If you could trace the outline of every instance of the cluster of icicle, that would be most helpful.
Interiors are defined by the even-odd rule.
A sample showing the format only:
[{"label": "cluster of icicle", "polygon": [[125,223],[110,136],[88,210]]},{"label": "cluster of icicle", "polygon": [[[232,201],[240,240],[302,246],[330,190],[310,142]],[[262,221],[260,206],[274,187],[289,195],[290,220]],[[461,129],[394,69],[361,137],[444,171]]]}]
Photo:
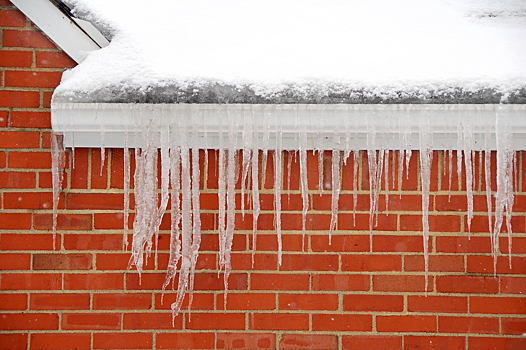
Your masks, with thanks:
[{"label": "cluster of icicle", "polygon": [[[356,213],[358,160],[362,151],[367,153],[370,188],[370,210],[369,229],[372,236],[383,182],[387,205],[389,196],[389,176],[397,177],[400,185],[409,165],[412,149],[419,149],[422,199],[423,247],[425,259],[426,291],[427,285],[429,225],[428,216],[432,152],[438,142],[444,150],[444,169],[448,168],[450,188],[453,152],[457,153],[457,171],[465,176],[468,207],[468,231],[473,217],[473,164],[477,156],[484,159],[484,174],[487,199],[488,223],[495,264],[498,250],[498,238],[504,219],[510,236],[516,159],[507,116],[496,108],[482,109],[479,114],[444,105],[441,123],[431,122],[438,115],[424,109],[393,114],[394,107],[368,112],[351,106],[327,107],[317,105],[307,106],[264,106],[238,105],[194,106],[147,105],[130,113],[135,130],[126,132],[124,167],[124,236],[127,244],[130,195],[130,152],[133,144],[136,166],[134,177],[135,214],[130,266],[135,266],[140,275],[147,258],[151,253],[163,217],[170,201],[171,226],[170,255],[163,290],[174,283],[178,272],[177,296],[172,308],[175,317],[181,308],[186,291],[191,305],[195,270],[201,238],[200,205],[200,149],[218,149],[218,197],[219,271],[224,270],[224,285],[226,294],[231,266],[230,258],[236,212],[245,213],[245,195],[250,197],[253,220],[253,249],[256,250],[256,234],[260,209],[259,188],[260,174],[264,173],[269,151],[274,151],[274,202],[279,264],[282,256],[281,199],[283,150],[293,150],[300,162],[300,189],[303,202],[302,230],[305,234],[307,213],[309,209],[309,185],[307,181],[307,151],[314,150],[319,157],[318,164],[322,168],[324,151],[332,151],[332,216],[328,234],[330,238],[337,225],[338,203],[342,179],[342,166],[351,157],[354,161],[354,208]],[[53,145],[53,229],[56,230],[62,153],[59,135],[55,135]],[[497,157],[496,194],[491,191],[491,149],[496,149]],[[398,164],[389,163],[394,151],[399,151]],[[241,191],[241,208],[236,208],[235,193]],[[160,196],[159,200],[158,168],[159,148],[160,152]],[[433,135],[447,135],[441,140],[433,140]],[[151,118],[145,118],[140,114],[147,110]],[[324,189],[320,170],[319,189]],[[494,194],[496,199],[494,208],[491,201]],[[239,179],[242,187],[235,189]],[[441,125],[441,131],[431,130]]]}]

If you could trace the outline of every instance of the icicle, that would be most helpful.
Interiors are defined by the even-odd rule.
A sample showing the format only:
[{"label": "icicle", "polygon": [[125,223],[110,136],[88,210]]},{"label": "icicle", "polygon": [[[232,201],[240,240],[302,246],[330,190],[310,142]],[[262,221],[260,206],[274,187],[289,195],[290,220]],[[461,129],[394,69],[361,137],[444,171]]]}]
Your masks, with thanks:
[{"label": "icicle", "polygon": [[496,113],[496,131],[497,153],[497,188],[495,210],[495,223],[493,231],[492,250],[494,261],[494,274],[496,274],[497,257],[499,248],[499,236],[503,220],[504,211],[506,211],[506,223],[508,234],[509,264],[511,265],[511,237],[512,233],[511,222],[512,207],[514,202],[513,187],[513,171],[515,152],[511,138],[507,115],[502,111],[498,110]]},{"label": "icicle", "polygon": [[430,131],[429,118],[427,114],[425,115],[420,115],[419,125],[420,129],[419,139],[420,141],[420,161],[421,171],[422,193],[422,216],[423,238],[423,244],[425,268],[425,291],[427,296],[428,282],[429,254],[428,251],[429,229],[429,206],[430,184],[431,164],[433,155],[432,144],[433,146],[432,135]]},{"label": "icicle", "polygon": [[200,200],[200,174],[199,155],[197,122],[197,118],[191,118],[194,122],[192,125],[193,129],[192,138],[191,158],[192,180],[191,186],[192,204],[193,223],[192,230],[191,262],[189,281],[189,297],[188,310],[190,313],[193,300],[194,280],[195,273],[201,240]]},{"label": "icicle", "polygon": [[257,245],[257,230],[258,222],[260,211],[260,205],[259,188],[260,184],[259,175],[259,140],[257,122],[258,118],[255,118],[252,110],[252,117],[251,119],[254,124],[253,132],[254,134],[253,139],[252,152],[252,156],[251,160],[252,164],[252,197],[253,219],[252,246],[252,267],[254,267],[254,263],[255,253]]},{"label": "icicle", "polygon": [[358,169],[360,156],[360,152],[358,149],[354,149],[356,150],[353,150],[353,225],[356,226],[356,213],[358,196],[357,191],[358,193]]},{"label": "icicle", "polygon": [[[332,180],[332,190],[331,213],[331,220],[329,234],[329,244],[331,244],[332,233],[335,229],[338,215],[338,205],[341,186],[341,175],[340,173],[341,165],[340,161],[341,153],[336,147],[332,150],[332,170],[331,174]],[[336,145],[339,140],[339,135],[338,137],[336,133],[334,136],[334,145]]]},{"label": "icicle", "polygon": [[[181,212],[180,193],[181,189],[180,160],[181,155],[180,148],[172,142],[169,155],[170,159],[171,174],[170,179],[171,187],[171,207],[170,211],[171,217],[170,240],[170,251],[166,277],[162,289],[163,291],[161,299],[161,304],[164,297],[164,292],[166,288],[171,282],[174,283],[177,272],[177,265],[181,257],[181,233],[180,226],[182,217]],[[175,309],[174,315],[178,313],[181,309]]]},{"label": "icicle", "polygon": [[126,132],[125,134],[123,155],[124,157],[124,183],[123,187],[124,195],[124,227],[123,240],[125,249],[127,250],[129,242],[128,241],[129,220],[130,182],[130,151],[128,147],[128,133]]},{"label": "icicle", "polygon": [[243,138],[242,161],[242,166],[241,189],[241,212],[244,219],[245,213],[245,194],[247,186],[248,174],[250,170],[252,154],[253,130],[252,123],[253,125],[253,119],[246,115],[246,111],[243,109]]},{"label": "icicle", "polygon": [[385,148],[384,153],[384,176],[385,190],[386,214],[388,217],[389,213],[389,150]]},{"label": "icicle", "polygon": [[234,112],[229,112],[228,148],[227,153],[227,187],[226,191],[227,213],[227,219],[225,237],[225,241],[222,246],[224,250],[221,254],[220,267],[224,268],[224,285],[225,289],[224,294],[224,309],[226,310],[228,287],[228,278],[230,274],[231,268],[230,254],[233,240],[235,220],[235,189],[236,181],[235,177],[236,173],[236,147],[237,135],[235,132],[236,129]]},{"label": "icicle", "polygon": [[471,223],[473,216],[473,161],[472,152],[473,126],[468,116],[464,115],[462,119],[463,123],[462,122],[463,131],[462,135],[463,145],[464,159],[465,169],[466,183],[466,187],[468,210],[467,224],[468,226],[468,233],[472,232],[471,231]]},{"label": "icicle", "polygon": [[275,120],[276,130],[276,147],[274,157],[274,183],[275,223],[277,233],[278,247],[278,263],[280,267],[282,263],[282,253],[281,210],[281,180],[282,174],[281,170],[282,158],[282,131],[281,124],[277,120],[277,116]]},{"label": "icicle", "polygon": [[[308,182],[307,171],[307,133],[305,129],[304,124],[298,121],[297,124],[300,124],[299,146],[300,154],[300,182],[301,186],[302,206],[302,251],[305,251],[306,220],[309,204]],[[299,114],[296,108],[296,120],[298,120]]]},{"label": "icicle", "polygon": [[62,176],[61,172],[64,167],[65,163],[65,150],[63,141],[64,135],[62,134],[58,134],[53,132],[51,136],[52,170],[53,204],[52,225],[53,245],[53,249],[56,250],[56,239],[58,219],[58,206],[60,197],[60,193],[62,185]]},{"label": "icicle", "polygon": [[[490,145],[491,139],[490,124],[486,122],[485,127],[484,152],[484,169],[485,183],[486,199],[488,215],[488,232],[492,232],[493,228],[492,221],[492,214],[493,208],[492,208],[491,173],[491,152]],[[493,241],[491,246],[493,247]]]}]

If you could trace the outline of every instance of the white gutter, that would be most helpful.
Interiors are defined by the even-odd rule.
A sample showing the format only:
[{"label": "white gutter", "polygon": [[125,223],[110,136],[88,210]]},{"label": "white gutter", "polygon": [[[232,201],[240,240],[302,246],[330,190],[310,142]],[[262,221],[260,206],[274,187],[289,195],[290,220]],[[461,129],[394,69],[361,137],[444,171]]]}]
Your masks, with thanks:
[{"label": "white gutter", "polygon": [[48,0],[12,0],[10,1],[33,22],[56,44],[78,63],[82,62],[86,57],[88,52],[99,49],[108,45],[109,43],[95,27],[91,23],[75,18],[69,17]]},{"label": "white gutter", "polygon": [[409,148],[418,149],[421,125],[429,125],[434,149],[457,149],[459,133],[472,137],[469,141],[473,150],[496,149],[496,134],[504,131],[511,136],[516,150],[526,150],[526,105],[434,104],[349,105],[341,104],[320,105],[314,104],[282,105],[230,104],[140,104],[82,103],[53,103],[51,107],[53,131],[65,135],[65,147],[92,147],[123,148],[127,137],[129,147],[141,146],[141,139],[134,140],[136,136],[147,130],[159,144],[161,130],[172,129],[174,125],[186,125],[199,133],[199,148],[219,148],[219,134],[225,137],[231,126],[237,135],[239,148],[243,148],[243,136],[247,131],[247,127],[257,130],[261,141],[266,133],[270,136],[269,149],[274,148],[277,133],[282,135],[282,149],[299,149],[299,133],[307,133],[308,149],[386,148],[391,149]]}]

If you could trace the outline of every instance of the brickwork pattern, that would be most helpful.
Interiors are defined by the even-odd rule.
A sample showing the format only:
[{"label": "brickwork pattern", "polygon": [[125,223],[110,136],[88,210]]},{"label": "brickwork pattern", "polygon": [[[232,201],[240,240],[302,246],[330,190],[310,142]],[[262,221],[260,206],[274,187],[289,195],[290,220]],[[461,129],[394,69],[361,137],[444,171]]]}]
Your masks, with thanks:
[{"label": "brickwork pattern", "polygon": [[136,271],[126,269],[130,253],[123,248],[123,150],[106,150],[106,162],[101,172],[101,150],[77,149],[74,155],[69,150],[61,199],[55,250],[51,233],[50,118],[50,98],[63,70],[75,64],[6,0],[0,2],[0,291],[0,349],[446,349],[526,349],[526,296],[526,152],[518,152],[517,188],[513,222],[514,230],[512,268],[508,266],[506,235],[502,235],[496,277],[490,249],[482,167],[478,157],[475,172],[475,215],[468,235],[465,183],[457,177],[455,159],[450,192],[443,152],[435,152],[431,187],[430,228],[430,269],[427,296],[424,285],[418,158],[414,153],[409,176],[403,180],[401,197],[397,177],[392,175],[388,208],[384,194],[380,198],[380,212],[371,243],[368,229],[369,191],[366,156],[361,156],[357,213],[353,214],[353,161],[345,164],[337,228],[329,245],[330,190],[319,196],[317,155],[309,154],[310,213],[302,252],[301,214],[302,204],[299,186],[299,163],[293,159],[288,176],[288,154],[284,156],[283,198],[283,265],[277,266],[277,244],[273,219],[272,161],[268,162],[266,176],[261,185],[262,208],[255,259],[252,269],[252,219],[250,210],[237,216],[227,308],[223,310],[223,276],[218,277],[217,198],[217,153],[202,153],[202,175],[201,197],[203,237],[196,278],[192,312],[182,311],[172,328],[170,306],[176,295],[170,291],[162,298],[162,288],[168,256],[169,214],[165,217],[156,253],[149,259],[140,285]]}]

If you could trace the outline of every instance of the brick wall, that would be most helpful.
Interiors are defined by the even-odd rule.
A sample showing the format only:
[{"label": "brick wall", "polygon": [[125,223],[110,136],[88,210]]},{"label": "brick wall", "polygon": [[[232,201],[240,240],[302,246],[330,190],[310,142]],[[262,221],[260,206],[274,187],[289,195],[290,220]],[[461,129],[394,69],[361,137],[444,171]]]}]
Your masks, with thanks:
[{"label": "brick wall", "polygon": [[475,216],[470,240],[466,231],[465,183],[454,174],[450,201],[442,152],[434,152],[430,221],[431,226],[429,289],[425,297],[421,228],[421,202],[416,154],[412,158],[412,172],[402,184],[403,195],[399,198],[396,180],[389,199],[389,214],[385,213],[385,196],[381,196],[379,222],[372,238],[372,252],[368,228],[369,195],[366,157],[360,159],[358,211],[353,222],[352,162],[345,166],[338,225],[330,246],[327,233],[330,221],[330,191],[318,196],[316,155],[309,158],[309,179],[312,192],[305,252],[302,252],[301,217],[301,196],[298,184],[298,164],[293,162],[289,189],[286,165],[283,186],[283,265],[277,267],[277,243],[273,225],[271,177],[262,191],[262,211],[254,269],[251,265],[251,215],[239,216],[235,235],[227,310],[223,311],[223,280],[217,276],[218,261],[216,156],[210,151],[201,194],[203,237],[191,316],[186,310],[171,323],[170,305],[176,295],[169,291],[161,304],[161,292],[168,256],[168,217],[164,221],[156,255],[150,258],[140,286],[137,273],[126,269],[130,253],[123,249],[122,229],[123,211],[123,150],[106,150],[107,162],[100,174],[100,150],[76,149],[74,168],[69,154],[60,208],[56,251],[51,233],[50,118],[50,98],[64,68],[75,65],[6,0],[0,0],[0,83],[0,292],[0,349],[222,349],[526,349],[526,298],[522,296],[526,291],[526,152],[519,152],[518,189],[515,207],[512,269],[507,266],[507,240],[502,235],[496,276],[494,276],[485,208],[484,184],[479,162],[476,169]]}]

